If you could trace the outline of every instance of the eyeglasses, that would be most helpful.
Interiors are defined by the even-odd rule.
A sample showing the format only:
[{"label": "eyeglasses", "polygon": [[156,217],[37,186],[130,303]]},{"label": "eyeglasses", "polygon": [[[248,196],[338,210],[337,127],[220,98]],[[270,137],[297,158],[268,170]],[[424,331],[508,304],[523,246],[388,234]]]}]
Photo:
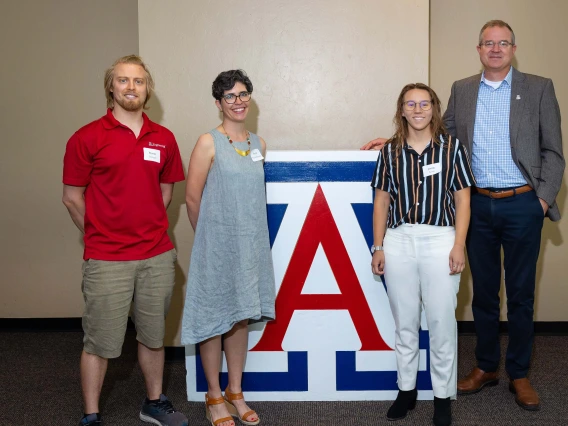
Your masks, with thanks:
[{"label": "eyeglasses", "polygon": [[431,109],[432,107],[432,101],[425,100],[423,101],[417,102],[412,100],[408,100],[410,101],[403,102],[404,109],[410,111],[414,110],[415,109],[417,105],[419,105],[421,110],[426,111]]},{"label": "eyeglasses", "polygon": [[481,42],[479,46],[483,46],[489,49],[493,49],[495,45],[498,45],[500,49],[505,49],[509,47],[514,45],[508,41],[504,40],[497,42],[491,40],[489,41]]},{"label": "eyeglasses", "polygon": [[244,91],[238,94],[238,95],[230,93],[222,96],[223,99],[225,99],[226,103],[230,104],[234,104],[236,101],[237,97],[243,102],[248,102],[251,98],[251,92]]}]

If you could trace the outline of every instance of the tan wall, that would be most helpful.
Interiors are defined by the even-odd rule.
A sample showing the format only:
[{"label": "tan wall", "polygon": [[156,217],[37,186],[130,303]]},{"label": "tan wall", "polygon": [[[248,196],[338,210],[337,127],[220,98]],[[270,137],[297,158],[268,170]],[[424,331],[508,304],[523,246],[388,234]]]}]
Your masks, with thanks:
[{"label": "tan wall", "polygon": [[[449,96],[452,82],[480,72],[481,66],[476,48],[479,31],[485,22],[492,19],[501,19],[509,23],[515,32],[517,48],[514,65],[520,71],[552,78],[563,115],[564,152],[568,155],[566,136],[568,132],[567,122],[568,110],[568,81],[565,74],[568,67],[565,44],[568,39],[568,30],[565,24],[565,18],[568,14],[568,2],[561,0],[478,0],[474,2],[450,0],[431,0],[430,51],[430,79],[431,85],[445,104]],[[564,219],[555,223],[545,219],[541,247],[541,254],[538,266],[535,311],[535,319],[539,321],[568,321],[568,315],[565,304],[568,299],[568,288],[566,281],[567,246],[564,239],[568,234],[568,207],[566,201],[567,191],[565,179],[557,201]],[[464,320],[471,320],[471,278],[467,270],[467,279],[462,279],[457,317]],[[502,303],[502,319],[506,321],[506,305]]]},{"label": "tan wall", "polygon": [[1,207],[0,212],[0,257],[1,261],[0,296],[0,318],[37,317],[76,317],[82,315],[81,276],[82,245],[80,234],[71,221],[61,201],[62,189],[62,160],[66,142],[75,130],[106,113],[102,79],[104,71],[117,57],[138,51],[137,0],[78,1],[72,0],[43,1],[21,0],[2,2],[0,17],[0,42],[2,57],[0,124],[2,131],[2,148],[0,158]]},{"label": "tan wall", "polygon": [[[203,2],[170,1],[167,8],[152,0],[139,0],[140,54],[151,64],[157,85],[157,103],[152,105],[150,116],[160,120],[176,134],[186,165],[198,136],[216,126],[221,121],[211,94],[211,83],[220,71],[238,67],[247,71],[255,87],[247,127],[265,138],[270,149],[355,149],[378,134],[389,134],[396,99],[401,88],[410,81],[428,81],[428,0],[393,0],[304,0],[268,1],[246,0],[235,2]],[[183,308],[183,294],[193,236],[185,210],[182,185],[178,185],[169,211],[178,250],[181,270],[168,324],[168,339],[178,340],[179,316]],[[412,31],[400,32],[401,22]]]}]

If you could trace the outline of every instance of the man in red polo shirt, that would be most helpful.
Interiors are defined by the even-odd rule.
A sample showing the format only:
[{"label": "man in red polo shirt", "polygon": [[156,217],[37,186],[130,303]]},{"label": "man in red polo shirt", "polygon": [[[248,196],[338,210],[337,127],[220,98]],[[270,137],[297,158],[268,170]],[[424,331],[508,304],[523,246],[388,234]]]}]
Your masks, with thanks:
[{"label": "man in red polo shirt", "polygon": [[176,410],[162,392],[164,360],[164,326],[174,284],[176,253],[167,233],[168,221],[166,210],[172,197],[174,183],[184,180],[183,166],[175,138],[169,130],[149,120],[143,111],[154,90],[154,82],[140,56],[132,55],[118,59],[106,72],[104,83],[108,110],[105,116],[79,129],[68,141],[64,161],[63,184],[63,201],[74,223],[84,234],[83,292],[86,309],[83,316],[84,346],[81,358],[81,378],[85,413],[79,425],[102,425],[98,403],[109,358],[115,358],[120,355],[131,305],[137,332],[139,362],[145,379],[147,394],[139,416],[144,421],[165,426],[187,426],[187,418]]}]

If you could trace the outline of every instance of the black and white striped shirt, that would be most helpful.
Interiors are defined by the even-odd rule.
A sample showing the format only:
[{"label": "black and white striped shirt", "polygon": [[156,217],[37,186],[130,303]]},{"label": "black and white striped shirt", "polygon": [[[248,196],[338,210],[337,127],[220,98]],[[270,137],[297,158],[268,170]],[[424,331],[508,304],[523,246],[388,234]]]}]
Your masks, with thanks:
[{"label": "black and white striped shirt", "polygon": [[454,192],[475,185],[474,179],[468,159],[466,148],[456,139],[451,138],[448,149],[448,137],[440,137],[440,144],[429,143],[420,156],[410,145],[405,142],[397,157],[391,144],[386,144],[379,153],[371,185],[373,187],[390,193],[391,198],[387,226],[392,229],[404,224],[425,224],[441,226],[455,226],[455,213]]}]

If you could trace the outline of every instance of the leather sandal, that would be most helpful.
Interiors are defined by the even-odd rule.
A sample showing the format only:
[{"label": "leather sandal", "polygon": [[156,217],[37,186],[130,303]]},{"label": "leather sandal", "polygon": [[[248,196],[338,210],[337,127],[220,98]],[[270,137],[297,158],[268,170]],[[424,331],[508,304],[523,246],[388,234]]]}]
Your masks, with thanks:
[{"label": "leather sandal", "polygon": [[209,406],[213,405],[217,405],[226,404],[226,400],[222,397],[214,398],[210,398],[206,392],[205,396],[206,410],[206,419],[210,422],[212,426],[217,426],[221,423],[230,421],[234,421],[232,415],[228,417],[224,417],[213,421],[211,412]]},{"label": "leather sandal", "polygon": [[[254,426],[260,424],[260,419],[257,414],[254,410],[250,410],[245,413],[240,417],[237,408],[233,405],[232,401],[244,399],[243,392],[235,393],[230,392],[228,386],[225,391],[224,399],[227,403],[232,409],[229,410],[230,413],[237,418],[238,418],[241,423],[248,426]],[[257,421],[248,421],[247,418],[253,414],[257,416]]]}]

